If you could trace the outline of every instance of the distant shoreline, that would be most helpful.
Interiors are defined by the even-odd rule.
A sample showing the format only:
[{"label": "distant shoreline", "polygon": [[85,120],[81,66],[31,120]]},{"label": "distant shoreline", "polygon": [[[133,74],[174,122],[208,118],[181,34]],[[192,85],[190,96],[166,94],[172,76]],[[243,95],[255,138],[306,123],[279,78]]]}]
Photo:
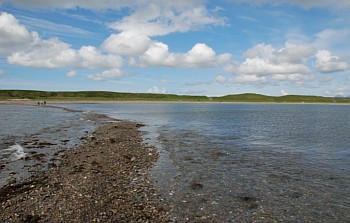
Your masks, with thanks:
[{"label": "distant shoreline", "polygon": [[[325,105],[350,105],[350,103],[328,102],[262,102],[254,102],[246,101],[239,102],[231,101],[233,102],[226,101],[228,102],[222,101],[223,102],[215,101],[173,101],[139,100],[119,100],[121,101],[115,100],[76,100],[78,101],[72,100],[45,100],[47,103],[47,105],[52,104],[123,104],[127,103],[132,104],[272,104],[278,105],[285,104],[292,104],[318,105],[316,104]],[[0,100],[0,104],[26,105],[38,106],[37,103],[44,100],[19,99],[18,99],[11,99],[7,100]]]}]

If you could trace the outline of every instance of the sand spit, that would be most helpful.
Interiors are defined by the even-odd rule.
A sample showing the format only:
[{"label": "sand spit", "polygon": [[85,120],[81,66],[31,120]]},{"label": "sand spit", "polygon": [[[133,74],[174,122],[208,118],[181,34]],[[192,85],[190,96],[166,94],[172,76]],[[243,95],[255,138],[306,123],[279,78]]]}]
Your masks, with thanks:
[{"label": "sand spit", "polygon": [[122,121],[104,123],[91,135],[86,137],[83,144],[73,150],[67,150],[56,159],[61,159],[59,166],[53,166],[45,175],[39,175],[19,184],[10,184],[0,188],[0,222],[169,222],[169,213],[160,205],[161,199],[147,177],[147,172],[157,159],[159,155],[155,148],[142,143],[141,133],[138,129],[140,125],[129,122]]}]

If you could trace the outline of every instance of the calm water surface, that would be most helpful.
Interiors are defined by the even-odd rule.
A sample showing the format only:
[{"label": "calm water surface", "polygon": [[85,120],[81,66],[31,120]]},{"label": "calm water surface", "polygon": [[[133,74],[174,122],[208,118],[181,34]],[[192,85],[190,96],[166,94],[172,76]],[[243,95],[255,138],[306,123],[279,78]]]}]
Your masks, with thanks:
[{"label": "calm water surface", "polygon": [[163,156],[151,172],[151,177],[160,191],[174,216],[174,222],[335,222],[347,222],[350,218],[350,106],[332,105],[211,104],[122,104],[68,105],[75,108],[102,113],[117,118],[133,120],[147,125],[148,139],[159,147]]},{"label": "calm water surface", "polygon": [[85,114],[78,112],[70,112],[60,108],[54,108],[33,106],[13,105],[0,105],[0,186],[5,185],[9,178],[15,178],[17,182],[27,178],[33,172],[46,170],[50,164],[51,154],[63,148],[71,148],[80,142],[79,138],[88,132],[93,130],[94,126],[93,122],[89,121]]},{"label": "calm water surface", "polygon": [[113,104],[79,105],[63,105],[66,107],[106,114],[114,118],[132,120],[148,125],[143,129],[150,133],[145,136],[145,141],[156,145],[161,153],[161,157],[151,172],[151,178],[163,197],[168,209],[174,216],[174,222],[348,222],[350,215],[350,106],[332,105],[215,104],[141,104],[119,103]]}]

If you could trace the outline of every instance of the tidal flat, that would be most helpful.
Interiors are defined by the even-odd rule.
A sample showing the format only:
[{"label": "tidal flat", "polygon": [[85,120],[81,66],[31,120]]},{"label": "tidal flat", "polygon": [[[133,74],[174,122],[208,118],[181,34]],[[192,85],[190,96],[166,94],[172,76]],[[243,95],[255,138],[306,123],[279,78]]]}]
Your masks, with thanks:
[{"label": "tidal flat", "polygon": [[18,183],[12,181],[0,188],[0,201],[1,207],[0,222],[169,222],[168,212],[160,205],[160,198],[147,177],[148,170],[158,158],[158,152],[154,147],[143,145],[141,137],[141,132],[136,130],[141,126],[135,123],[111,120],[101,116],[94,120],[98,123],[98,128],[82,139],[82,143],[74,148],[62,151],[53,158],[61,160],[57,165],[53,165],[45,172],[35,173],[30,177]]}]

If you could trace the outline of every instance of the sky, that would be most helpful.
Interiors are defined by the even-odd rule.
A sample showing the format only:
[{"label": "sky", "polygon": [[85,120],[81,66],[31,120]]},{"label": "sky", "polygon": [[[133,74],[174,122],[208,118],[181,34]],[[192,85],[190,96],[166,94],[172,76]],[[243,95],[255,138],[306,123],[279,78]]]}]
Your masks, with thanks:
[{"label": "sky", "polygon": [[55,91],[80,91],[85,90],[142,93],[166,93],[170,94],[218,96],[245,93],[256,93],[274,96],[292,95],[350,96],[350,0],[344,0],[203,0],[59,0],[0,0],[0,89],[17,89]]}]

